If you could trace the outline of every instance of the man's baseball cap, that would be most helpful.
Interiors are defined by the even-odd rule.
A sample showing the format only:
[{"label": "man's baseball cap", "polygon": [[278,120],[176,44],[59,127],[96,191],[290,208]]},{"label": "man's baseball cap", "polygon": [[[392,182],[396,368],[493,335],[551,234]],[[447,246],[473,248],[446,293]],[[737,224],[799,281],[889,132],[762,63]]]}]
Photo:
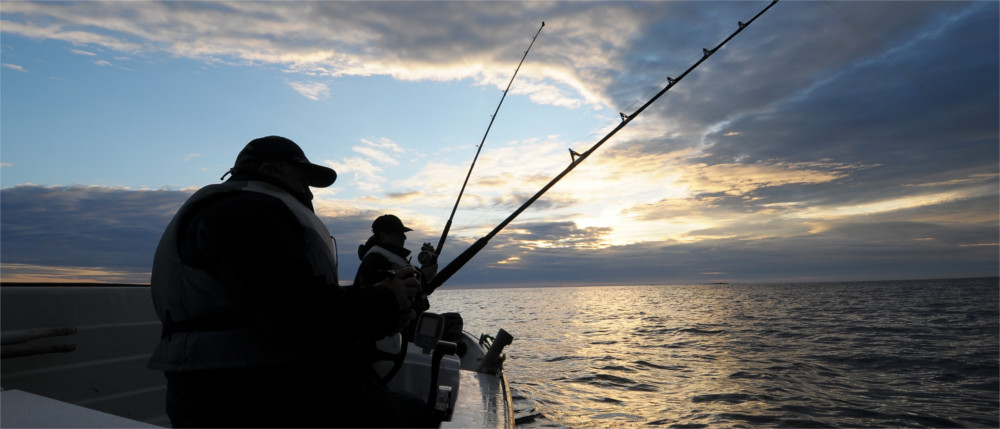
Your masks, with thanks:
[{"label": "man's baseball cap", "polygon": [[323,166],[311,163],[297,144],[287,138],[276,136],[269,136],[256,139],[248,143],[238,155],[233,170],[245,165],[267,161],[284,161],[298,164],[303,167],[311,187],[327,187],[335,182],[337,175],[333,169]]},{"label": "man's baseball cap", "polygon": [[396,216],[387,214],[379,217],[372,223],[372,231],[375,233],[382,231],[393,233],[403,233],[412,231],[412,229],[405,227],[400,219]]}]

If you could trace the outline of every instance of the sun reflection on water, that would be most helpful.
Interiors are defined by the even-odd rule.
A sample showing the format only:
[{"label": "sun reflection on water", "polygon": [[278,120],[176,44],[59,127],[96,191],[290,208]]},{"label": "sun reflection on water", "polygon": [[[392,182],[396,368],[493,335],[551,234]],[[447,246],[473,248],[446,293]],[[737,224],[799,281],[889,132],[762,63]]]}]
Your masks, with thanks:
[{"label": "sun reflection on water", "polygon": [[[520,398],[531,405],[520,414],[543,416],[538,427],[624,427],[685,425],[724,426],[831,426],[995,425],[996,421],[998,378],[997,288],[995,284],[965,290],[953,288],[870,287],[852,284],[802,285],[718,285],[550,288],[443,291],[438,311],[462,311],[468,331],[493,333],[502,326],[515,336],[514,344],[508,348],[508,373]],[[915,416],[899,421],[901,415]]]}]

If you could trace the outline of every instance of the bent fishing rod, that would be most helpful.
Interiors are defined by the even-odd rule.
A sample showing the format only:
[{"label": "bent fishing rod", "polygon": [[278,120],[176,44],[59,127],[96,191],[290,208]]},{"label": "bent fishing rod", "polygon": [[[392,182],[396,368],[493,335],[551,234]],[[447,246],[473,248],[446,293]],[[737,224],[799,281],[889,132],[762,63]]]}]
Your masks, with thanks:
[{"label": "bent fishing rod", "polygon": [[545,24],[543,21],[524,54],[506,88],[487,127],[481,142],[477,147],[477,150],[464,182],[461,188],[449,218],[446,223],[437,247],[435,253],[440,255],[448,234],[458,207],[474,168],[479,155],[491,128],[503,102],[527,55]]},{"label": "bent fishing rod", "polygon": [[573,157],[570,165],[549,182],[486,235],[478,240],[435,275],[426,287],[428,291],[432,291],[444,283],[487,245],[490,240],[564,177],[585,160],[601,146],[678,83],[691,72],[752,23],[776,4],[779,0],[773,0],[770,4],[755,15],[747,22],[738,21],[738,29],[712,49],[703,48],[703,56],[676,78],[667,77],[668,84],[650,99],[631,114],[620,113],[622,121],[612,130],[589,149],[581,154],[577,154],[571,150]]}]

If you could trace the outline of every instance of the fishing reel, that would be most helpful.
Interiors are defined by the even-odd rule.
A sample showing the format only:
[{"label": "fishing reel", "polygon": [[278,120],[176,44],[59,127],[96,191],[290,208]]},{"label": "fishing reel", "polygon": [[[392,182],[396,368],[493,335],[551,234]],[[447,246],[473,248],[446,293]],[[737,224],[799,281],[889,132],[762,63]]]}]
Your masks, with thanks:
[{"label": "fishing reel", "polygon": [[429,243],[424,243],[419,253],[417,258],[419,263],[424,266],[436,263],[438,255],[435,251],[433,246]]}]

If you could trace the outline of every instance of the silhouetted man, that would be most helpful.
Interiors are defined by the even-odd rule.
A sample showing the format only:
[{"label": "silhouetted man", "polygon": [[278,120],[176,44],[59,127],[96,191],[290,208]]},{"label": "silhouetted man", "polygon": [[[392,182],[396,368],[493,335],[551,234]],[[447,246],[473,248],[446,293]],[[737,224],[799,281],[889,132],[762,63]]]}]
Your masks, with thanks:
[{"label": "silhouetted man", "polygon": [[328,230],[313,211],[310,187],[327,187],[337,179],[333,169],[310,163],[298,145],[284,137],[270,136],[251,141],[238,155],[229,180],[199,189],[180,209],[163,234],[155,255],[151,281],[154,304],[163,325],[163,332],[148,367],[164,371],[167,379],[167,412],[174,427],[416,426],[426,424],[418,411],[423,407],[392,396],[380,382],[360,349],[379,338],[396,333],[401,321],[412,317],[411,302],[419,287],[410,270],[402,270],[371,288],[338,287],[336,256]]}]

